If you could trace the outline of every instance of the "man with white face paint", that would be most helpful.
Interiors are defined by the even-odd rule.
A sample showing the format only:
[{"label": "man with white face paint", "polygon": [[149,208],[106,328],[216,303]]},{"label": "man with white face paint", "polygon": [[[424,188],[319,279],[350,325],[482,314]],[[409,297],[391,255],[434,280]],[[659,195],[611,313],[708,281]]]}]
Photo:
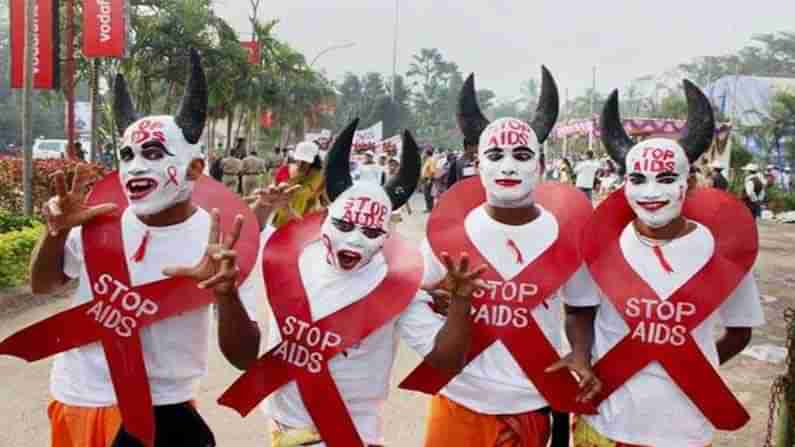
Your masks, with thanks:
[{"label": "man with white face paint", "polygon": [[[752,217],[738,200],[730,194],[706,187],[687,191],[690,168],[710,145],[714,134],[714,118],[709,100],[690,81],[683,81],[689,109],[686,135],[679,141],[657,138],[634,144],[624,131],[618,112],[618,91],[612,92],[602,114],[602,140],[609,154],[626,172],[626,185],[601,203],[583,235],[583,255],[601,292],[601,304],[596,320],[593,352],[595,372],[605,384],[598,397],[599,415],[581,417],[576,424],[575,447],[629,447],[646,446],[703,447],[711,445],[714,429],[736,430],[748,421],[748,415],[715,370],[743,350],[751,338],[751,328],[764,323],[756,282],[750,270],[757,252],[757,236]],[[714,328],[719,323],[726,328],[725,334],[715,340]]]},{"label": "man with white face paint", "polygon": [[[223,186],[201,176],[204,165],[198,142],[206,121],[207,87],[198,52],[191,50],[191,71],[177,116],[150,116],[137,120],[123,76],[119,75],[115,83],[114,113],[119,131],[123,133],[118,180],[110,176],[91,195],[112,191],[121,202],[86,207],[79,171],[75,175],[72,189],[67,192],[63,172],[55,176],[56,195],[43,208],[49,229],[35,249],[31,266],[31,286],[35,293],[50,293],[73,279],[80,280],[72,301],[77,307],[93,301],[103,311],[88,312],[114,335],[118,347],[134,337],[139,340],[143,365],[125,364],[122,373],[113,367],[106,338],[65,351],[55,359],[49,387],[54,400],[49,407],[53,447],[77,447],[172,446],[206,447],[215,445],[212,433],[197,412],[194,404],[199,381],[207,372],[210,329],[210,306],[205,303],[193,305],[194,299],[209,289],[218,309],[218,340],[226,359],[242,370],[257,357],[260,333],[256,322],[256,302],[263,292],[258,268],[251,270],[258,246],[257,229],[242,231],[255,239],[239,244],[249,246],[248,278],[238,287],[239,270],[236,261],[244,256],[233,249],[243,227],[242,216],[237,216],[231,237],[221,238],[220,211],[207,212],[205,198],[211,194],[210,207],[223,208],[227,226],[235,218],[225,210],[246,209]],[[119,375],[144,365],[145,395],[155,409],[139,408],[142,412],[125,413],[125,402],[130,402],[130,394],[113,386]],[[150,324],[139,319],[163,311],[165,301],[182,309]],[[113,286],[117,290],[106,303],[100,298]],[[154,426],[140,422],[148,414],[153,415]],[[87,328],[66,327],[73,334]],[[130,390],[135,384],[125,381],[120,385]],[[150,429],[128,431],[131,427],[140,428],[143,423]],[[110,222],[109,227],[97,227],[98,222]],[[199,283],[183,280],[168,277],[187,277]],[[194,191],[202,181],[200,198]],[[157,290],[169,297],[162,302]],[[97,267],[103,271],[96,282]]]},{"label": "man with white face paint", "polygon": [[383,413],[399,336],[437,368],[454,373],[459,370],[469,346],[471,295],[478,289],[480,269],[469,269],[466,255],[456,264],[447,255],[443,258],[451,270],[450,317],[445,322],[430,309],[431,297],[418,291],[422,266],[419,252],[389,232],[391,211],[403,206],[415,190],[420,174],[420,151],[409,132],[404,133],[401,169],[383,186],[374,182],[353,182],[349,168],[350,152],[358,120],[354,120],[338,137],[327,157],[326,191],[332,202],[324,215],[319,213],[285,225],[269,235],[263,251],[263,270],[271,310],[268,352],[226,391],[219,401],[245,415],[269,396],[262,409],[273,420],[272,447],[311,445],[338,447],[385,445]]},{"label": "man with white face paint", "polygon": [[[541,183],[544,169],[542,145],[554,125],[559,110],[556,83],[545,67],[540,102],[532,123],[505,117],[489,124],[480,111],[476,99],[473,76],[467,78],[459,98],[457,119],[466,139],[477,143],[480,176],[462,180],[444,195],[430,217],[427,236],[422,245],[425,269],[422,286],[435,295],[449,289],[449,272],[438,259],[444,252],[467,251],[474,262],[489,265],[483,277],[494,289],[473,298],[473,340],[464,369],[457,375],[445,374],[424,363],[400,384],[402,388],[433,394],[424,446],[433,447],[457,445],[480,446],[545,447],[552,436],[554,446],[568,446],[569,429],[566,415],[555,416],[554,430],[550,423],[550,408],[559,411],[594,411],[587,402],[600,386],[590,369],[589,352],[591,327],[598,296],[577,251],[580,230],[593,210],[584,195],[572,186],[555,183]],[[562,302],[567,308],[566,328],[574,351],[561,358]],[[445,299],[438,299],[435,307],[444,313]],[[580,376],[578,384],[570,370]]]}]

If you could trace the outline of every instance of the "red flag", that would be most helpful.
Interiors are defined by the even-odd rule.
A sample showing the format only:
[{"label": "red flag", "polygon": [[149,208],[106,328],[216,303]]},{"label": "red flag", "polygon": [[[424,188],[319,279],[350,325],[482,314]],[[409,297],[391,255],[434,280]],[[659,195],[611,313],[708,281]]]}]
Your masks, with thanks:
[{"label": "red flag", "polygon": [[266,111],[261,115],[260,119],[260,123],[263,128],[269,128],[272,126],[273,122],[273,112],[271,111]]},{"label": "red flag", "polygon": [[250,64],[255,65],[259,63],[261,55],[260,52],[260,47],[256,41],[241,41],[241,46],[247,50],[248,56],[248,60]]},{"label": "red flag", "polygon": [[[56,89],[59,84],[58,40],[59,36],[58,18],[59,0],[35,0],[34,13],[34,25],[33,74],[34,72],[33,87],[37,89]],[[25,18],[26,13],[24,0],[11,0],[10,6],[11,26],[11,88],[23,89],[24,75]]]},{"label": "red flag", "polygon": [[88,57],[112,57],[121,58],[125,55],[127,35],[127,23],[125,11],[125,0],[85,0],[83,14],[83,54]]}]

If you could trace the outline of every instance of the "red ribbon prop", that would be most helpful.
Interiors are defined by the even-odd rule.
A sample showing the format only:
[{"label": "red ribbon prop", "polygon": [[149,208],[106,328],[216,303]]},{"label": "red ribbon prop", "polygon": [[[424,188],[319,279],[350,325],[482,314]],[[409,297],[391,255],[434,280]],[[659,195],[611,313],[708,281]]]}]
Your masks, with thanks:
[{"label": "red ribbon prop", "polygon": [[[703,268],[664,302],[631,267],[621,252],[619,241],[621,233],[635,217],[626,199],[622,188],[609,196],[598,208],[583,235],[583,255],[596,282],[629,326],[631,332],[593,366],[605,386],[596,400],[600,403],[649,363],[658,361],[675,382],[716,428],[723,430],[737,430],[749,420],[749,416],[702,353],[690,332],[717,310],[752,267],[758,251],[758,236],[753,218],[744,205],[731,195],[714,189],[698,189],[687,196],[682,215],[705,226],[712,232],[716,242],[715,253]],[[656,343],[656,336],[649,341],[644,337],[632,338],[638,329],[647,332],[660,325],[678,335]],[[628,302],[642,298],[645,305],[654,304],[654,311],[647,313],[628,310]]]},{"label": "red ribbon prop", "polygon": [[[212,291],[199,289],[194,280],[187,278],[169,278],[132,287],[127,267],[120,222],[121,213],[129,205],[115,172],[98,181],[87,199],[87,205],[114,203],[120,207],[117,212],[96,218],[82,227],[82,233],[86,264],[94,299],[21,330],[0,343],[0,355],[10,355],[32,362],[65,351],[96,342],[102,342],[125,429],[146,445],[153,445],[155,428],[150,389],[138,332],[143,327],[212,303],[214,299]],[[192,198],[195,204],[205,209],[219,208],[222,228],[231,228],[236,215],[242,214],[245,220],[240,239],[236,246],[241,278],[246,278],[255,264],[259,242],[259,233],[255,216],[237,196],[212,179],[202,176],[196,183]]]},{"label": "red ribbon prop", "polygon": [[[387,277],[366,297],[318,321],[312,321],[310,307],[297,264],[301,251],[310,243],[320,239],[320,230],[325,215],[318,213],[283,226],[268,240],[263,256],[263,269],[269,300],[281,332],[282,342],[262,357],[238,379],[219,399],[220,404],[235,409],[244,417],[265,398],[286,384],[296,381],[302,399],[321,437],[329,447],[347,447],[364,445],[358,434],[344,402],[328,369],[328,362],[335,356],[359,342],[400,314],[410,303],[418,290],[422,275],[422,260],[417,250],[393,234],[389,236],[383,250],[388,268]],[[315,360],[308,363],[299,361],[298,356]],[[293,330],[296,326],[303,327],[303,331]]]},{"label": "red ribbon prop", "polygon": [[[499,287],[494,294],[487,292],[473,298],[473,307],[480,309],[486,307],[491,315],[501,306],[508,306],[512,312],[519,310],[526,312],[526,327],[516,327],[512,324],[494,325],[475,319],[472,342],[467,358],[467,364],[498,340],[502,342],[529,379],[554,409],[568,412],[595,413],[593,405],[575,402],[579,386],[569,371],[562,370],[547,374],[543,370],[561,358],[529,312],[554,293],[574,274],[581,264],[579,249],[580,234],[593,209],[584,194],[572,187],[558,183],[541,183],[534,192],[536,202],[554,215],[559,225],[560,232],[557,240],[540,256],[531,263],[516,277],[511,280],[516,289],[525,284],[537,287],[536,293],[524,300],[504,296],[505,287]],[[480,253],[467,236],[463,222],[470,211],[485,203],[485,193],[479,177],[473,177],[459,182],[445,194],[431,215],[428,225],[428,236],[431,247],[438,257],[442,251],[454,254],[468,252],[471,265],[487,264],[490,268],[480,278],[501,284],[505,281]],[[401,388],[432,394],[438,393],[454,376],[438,370],[424,362],[400,384]]]}]

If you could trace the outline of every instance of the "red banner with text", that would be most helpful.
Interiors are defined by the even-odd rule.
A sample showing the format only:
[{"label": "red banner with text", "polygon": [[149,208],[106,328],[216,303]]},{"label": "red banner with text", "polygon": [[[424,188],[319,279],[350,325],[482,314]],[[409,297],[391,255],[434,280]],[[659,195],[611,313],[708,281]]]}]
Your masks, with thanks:
[{"label": "red banner with text", "polygon": [[[34,7],[33,27],[34,31],[33,44],[33,87],[37,89],[56,89],[59,85],[59,64],[58,55],[59,41],[58,12],[59,0],[36,0]],[[11,56],[11,88],[19,89],[23,88],[24,80],[25,38],[25,19],[26,13],[24,0],[11,0],[10,4]]]},{"label": "red banner with text", "polygon": [[246,49],[248,56],[248,62],[253,65],[258,65],[261,57],[260,47],[256,41],[241,41],[241,46]]},{"label": "red banner with text", "polygon": [[83,14],[83,52],[86,57],[112,57],[121,58],[125,56],[127,40],[127,25],[125,0],[85,0]]}]

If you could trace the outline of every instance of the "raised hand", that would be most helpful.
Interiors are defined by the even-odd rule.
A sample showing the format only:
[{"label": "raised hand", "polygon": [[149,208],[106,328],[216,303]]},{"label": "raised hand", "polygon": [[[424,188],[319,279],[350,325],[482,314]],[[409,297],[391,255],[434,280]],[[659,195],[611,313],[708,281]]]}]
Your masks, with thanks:
[{"label": "raised hand", "polygon": [[287,183],[282,183],[278,185],[272,184],[264,188],[258,189],[250,196],[246,197],[244,200],[255,208],[278,208],[287,207],[294,192],[301,188],[301,185],[290,185]]},{"label": "raised hand", "polygon": [[237,252],[233,249],[240,237],[244,220],[242,215],[236,215],[233,228],[231,233],[223,235],[221,231],[220,216],[218,209],[213,209],[211,213],[211,224],[208,244],[205,254],[196,266],[190,267],[181,266],[164,268],[163,274],[172,277],[182,276],[191,278],[197,281],[199,288],[212,288],[217,295],[228,295],[234,292],[239,275],[239,269],[236,262]]},{"label": "raised hand", "polygon": [[42,211],[45,218],[50,235],[55,236],[62,232],[84,224],[98,216],[112,212],[118,208],[116,204],[107,203],[89,207],[84,204],[85,195],[83,191],[86,180],[82,170],[79,165],[74,173],[70,188],[67,190],[65,175],[63,171],[56,172],[52,177],[52,183],[57,195],[49,199],[44,205]]},{"label": "raised hand", "polygon": [[458,261],[454,260],[447,252],[442,252],[440,255],[441,260],[447,269],[447,273],[444,279],[427,290],[434,300],[434,310],[445,315],[452,300],[465,300],[469,302],[475,292],[481,289],[490,288],[487,284],[479,278],[488,267],[483,264],[473,269],[469,270],[469,258],[467,252],[462,252]]}]

